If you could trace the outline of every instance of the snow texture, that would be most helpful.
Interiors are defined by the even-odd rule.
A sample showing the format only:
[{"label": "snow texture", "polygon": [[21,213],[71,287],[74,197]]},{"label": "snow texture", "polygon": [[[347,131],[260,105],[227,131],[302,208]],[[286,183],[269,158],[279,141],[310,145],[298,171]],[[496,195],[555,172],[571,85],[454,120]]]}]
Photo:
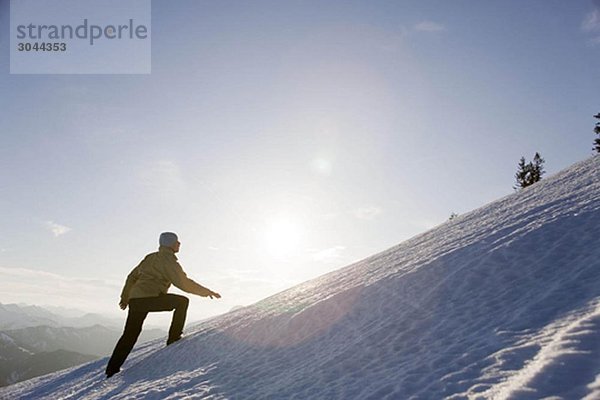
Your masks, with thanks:
[{"label": "snow texture", "polygon": [[453,399],[600,399],[600,156],[593,157],[519,192],[464,215],[376,255],[283,292],[250,306],[188,328],[185,339],[167,348],[161,340],[138,345],[124,366],[124,371],[105,381],[103,375],[106,359],[13,385],[0,391],[0,398],[13,399]]}]

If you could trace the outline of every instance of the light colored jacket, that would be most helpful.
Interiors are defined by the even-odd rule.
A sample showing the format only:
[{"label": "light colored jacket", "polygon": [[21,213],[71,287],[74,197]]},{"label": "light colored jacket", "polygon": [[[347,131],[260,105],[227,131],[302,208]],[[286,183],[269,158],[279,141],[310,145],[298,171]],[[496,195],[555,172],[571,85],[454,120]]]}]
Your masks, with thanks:
[{"label": "light colored jacket", "polygon": [[172,249],[164,246],[160,246],[159,251],[147,255],[131,272],[128,276],[124,287],[121,294],[121,300],[127,304],[131,298],[157,297],[161,294],[166,294],[171,284],[186,292],[206,297],[213,292],[187,277],[176,257]]}]

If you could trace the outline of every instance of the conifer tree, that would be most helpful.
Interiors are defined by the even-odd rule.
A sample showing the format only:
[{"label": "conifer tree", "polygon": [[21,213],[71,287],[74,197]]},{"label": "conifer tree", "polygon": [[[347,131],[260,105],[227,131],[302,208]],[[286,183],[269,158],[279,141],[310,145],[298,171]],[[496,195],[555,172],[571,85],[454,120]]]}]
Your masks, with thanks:
[{"label": "conifer tree", "polygon": [[525,157],[521,157],[518,165],[518,169],[515,175],[516,182],[516,186],[512,187],[516,190],[523,188],[527,186],[529,171],[529,166],[526,162]]},{"label": "conifer tree", "polygon": [[515,174],[516,184],[513,188],[517,190],[527,187],[541,180],[542,176],[545,172],[543,166],[545,161],[537,151],[534,157],[533,162],[526,162],[525,157],[521,157],[520,161],[519,161],[517,173]]},{"label": "conifer tree", "polygon": [[540,155],[537,151],[536,153],[533,160],[533,162],[531,168],[531,184],[535,183],[541,180],[542,176],[545,172],[543,168],[543,163],[544,165],[545,161]]},{"label": "conifer tree", "polygon": [[[597,122],[595,125],[594,131],[599,137],[595,139],[595,145],[594,149],[599,153],[600,153],[600,122]],[[597,119],[600,120],[600,113],[599,113],[593,117]]]}]

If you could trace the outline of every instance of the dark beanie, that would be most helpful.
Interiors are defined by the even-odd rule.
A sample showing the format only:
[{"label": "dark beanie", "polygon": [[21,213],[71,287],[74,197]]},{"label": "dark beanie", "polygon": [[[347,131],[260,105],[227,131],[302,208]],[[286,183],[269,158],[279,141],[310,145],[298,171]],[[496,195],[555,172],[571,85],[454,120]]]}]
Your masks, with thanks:
[{"label": "dark beanie", "polygon": [[160,234],[159,242],[160,246],[166,246],[170,247],[178,241],[178,238],[176,234],[172,232],[164,232]]}]

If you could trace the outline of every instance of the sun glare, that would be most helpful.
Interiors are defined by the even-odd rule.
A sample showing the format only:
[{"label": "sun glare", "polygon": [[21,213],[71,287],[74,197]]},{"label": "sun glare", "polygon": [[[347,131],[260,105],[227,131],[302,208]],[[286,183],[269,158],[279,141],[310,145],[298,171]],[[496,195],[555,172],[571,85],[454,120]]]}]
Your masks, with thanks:
[{"label": "sun glare", "polygon": [[270,222],[265,233],[265,242],[268,253],[273,257],[278,258],[283,258],[289,256],[299,249],[301,238],[301,229],[298,223],[288,218],[279,218]]},{"label": "sun glare", "polygon": [[330,175],[332,171],[332,164],[328,159],[324,158],[315,158],[311,163],[311,167],[313,171],[319,174],[326,175]]}]

